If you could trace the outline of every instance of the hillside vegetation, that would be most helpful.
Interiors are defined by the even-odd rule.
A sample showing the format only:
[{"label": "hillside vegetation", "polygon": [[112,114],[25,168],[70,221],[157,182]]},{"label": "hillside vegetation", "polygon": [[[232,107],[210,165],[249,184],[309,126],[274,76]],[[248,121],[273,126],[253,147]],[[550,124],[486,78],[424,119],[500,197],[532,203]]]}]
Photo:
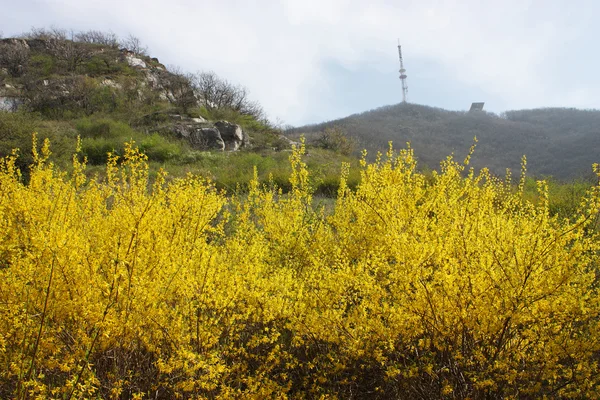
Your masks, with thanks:
[{"label": "hillside vegetation", "polygon": [[522,156],[527,155],[529,174],[539,177],[552,177],[563,181],[591,177],[591,165],[600,161],[600,111],[555,108],[509,111],[499,116],[491,113],[481,112],[457,112],[413,104],[399,104],[385,107],[320,124],[296,128],[288,132],[294,135],[305,134],[309,137],[329,127],[338,126],[359,143],[358,148],[367,148],[373,157],[377,151],[386,151],[389,140],[400,146],[410,142],[420,162],[431,169],[437,168],[440,161],[453,151],[458,158],[464,157],[473,141],[474,136],[478,138],[478,148],[471,164],[476,168],[488,167],[492,173],[503,176],[507,167],[518,172]]}]

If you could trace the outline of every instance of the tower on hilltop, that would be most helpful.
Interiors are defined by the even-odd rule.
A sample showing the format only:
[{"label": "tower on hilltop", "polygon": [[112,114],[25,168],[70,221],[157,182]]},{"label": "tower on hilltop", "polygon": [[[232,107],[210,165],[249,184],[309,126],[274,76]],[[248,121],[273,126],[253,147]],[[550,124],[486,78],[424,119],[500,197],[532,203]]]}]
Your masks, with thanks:
[{"label": "tower on hilltop", "polygon": [[398,48],[400,67],[400,71],[399,69],[400,74],[400,78],[402,86],[402,101],[403,103],[407,103],[408,86],[407,87],[406,78],[407,80],[406,70],[404,67],[403,63],[403,59],[402,55],[401,46],[398,39]]}]

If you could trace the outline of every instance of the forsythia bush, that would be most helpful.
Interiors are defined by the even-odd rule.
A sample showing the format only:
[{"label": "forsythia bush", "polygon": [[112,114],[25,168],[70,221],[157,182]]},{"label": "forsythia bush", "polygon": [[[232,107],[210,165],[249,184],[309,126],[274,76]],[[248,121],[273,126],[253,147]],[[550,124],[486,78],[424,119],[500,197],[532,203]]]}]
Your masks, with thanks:
[{"label": "forsythia bush", "polygon": [[600,398],[600,307],[598,293],[598,239],[595,226],[600,204],[600,187],[594,187],[582,201],[579,214],[568,221],[549,215],[546,185],[539,183],[541,201],[535,205],[522,199],[522,185],[515,193],[509,182],[496,179],[485,170],[476,174],[450,158],[442,163],[442,171],[428,178],[417,172],[412,150],[392,151],[374,163],[362,163],[362,182],[355,192],[345,187],[346,165],[334,212],[326,213],[313,206],[302,147],[292,153],[291,193],[285,195],[254,180],[247,198],[227,198],[206,181],[192,176],[167,182],[162,173],[150,184],[144,155],[128,144],[123,160],[110,156],[104,179],[85,180],[85,163],[74,157],[71,176],[56,170],[48,160],[49,147],[47,142],[35,156],[28,183],[24,184],[15,165],[16,154],[3,160],[0,169],[0,398],[108,398],[112,399],[229,398],[382,398],[427,399]]}]

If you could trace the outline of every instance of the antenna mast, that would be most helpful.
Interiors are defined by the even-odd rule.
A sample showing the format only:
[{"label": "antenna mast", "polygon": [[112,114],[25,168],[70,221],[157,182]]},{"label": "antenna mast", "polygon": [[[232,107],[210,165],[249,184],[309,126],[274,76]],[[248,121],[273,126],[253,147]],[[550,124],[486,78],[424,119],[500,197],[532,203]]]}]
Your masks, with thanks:
[{"label": "antenna mast", "polygon": [[400,71],[400,77],[399,75],[402,85],[402,101],[403,103],[407,103],[408,86],[407,87],[406,78],[407,78],[406,71],[403,64],[403,59],[401,50],[401,46],[398,39],[398,48],[399,56],[400,68],[399,73]]}]

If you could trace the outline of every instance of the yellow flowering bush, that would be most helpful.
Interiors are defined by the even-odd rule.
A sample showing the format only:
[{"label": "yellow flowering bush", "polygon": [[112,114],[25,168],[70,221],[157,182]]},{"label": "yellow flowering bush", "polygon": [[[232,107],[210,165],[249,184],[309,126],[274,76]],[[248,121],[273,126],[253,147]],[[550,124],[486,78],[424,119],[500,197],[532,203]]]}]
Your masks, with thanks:
[{"label": "yellow flowering bush", "polygon": [[449,157],[431,178],[417,172],[413,150],[391,151],[373,163],[362,162],[362,181],[355,191],[344,185],[349,166],[344,166],[335,210],[329,214],[314,206],[302,145],[291,154],[290,193],[284,194],[272,184],[263,186],[253,179],[247,198],[227,197],[208,181],[192,176],[168,181],[162,172],[150,183],[146,158],[131,144],[126,145],[124,159],[110,156],[104,178],[86,179],[84,162],[74,155],[72,175],[60,172],[49,162],[50,148],[46,141],[35,154],[27,184],[15,166],[16,152],[0,164],[0,398],[107,398],[111,399],[230,398],[402,398],[409,399],[600,398],[598,271],[598,239],[596,225],[600,204],[600,185],[583,197],[578,214],[569,220],[550,215],[546,184],[539,182],[540,201],[534,204],[522,198],[522,183],[517,190],[483,170],[477,174]]}]

